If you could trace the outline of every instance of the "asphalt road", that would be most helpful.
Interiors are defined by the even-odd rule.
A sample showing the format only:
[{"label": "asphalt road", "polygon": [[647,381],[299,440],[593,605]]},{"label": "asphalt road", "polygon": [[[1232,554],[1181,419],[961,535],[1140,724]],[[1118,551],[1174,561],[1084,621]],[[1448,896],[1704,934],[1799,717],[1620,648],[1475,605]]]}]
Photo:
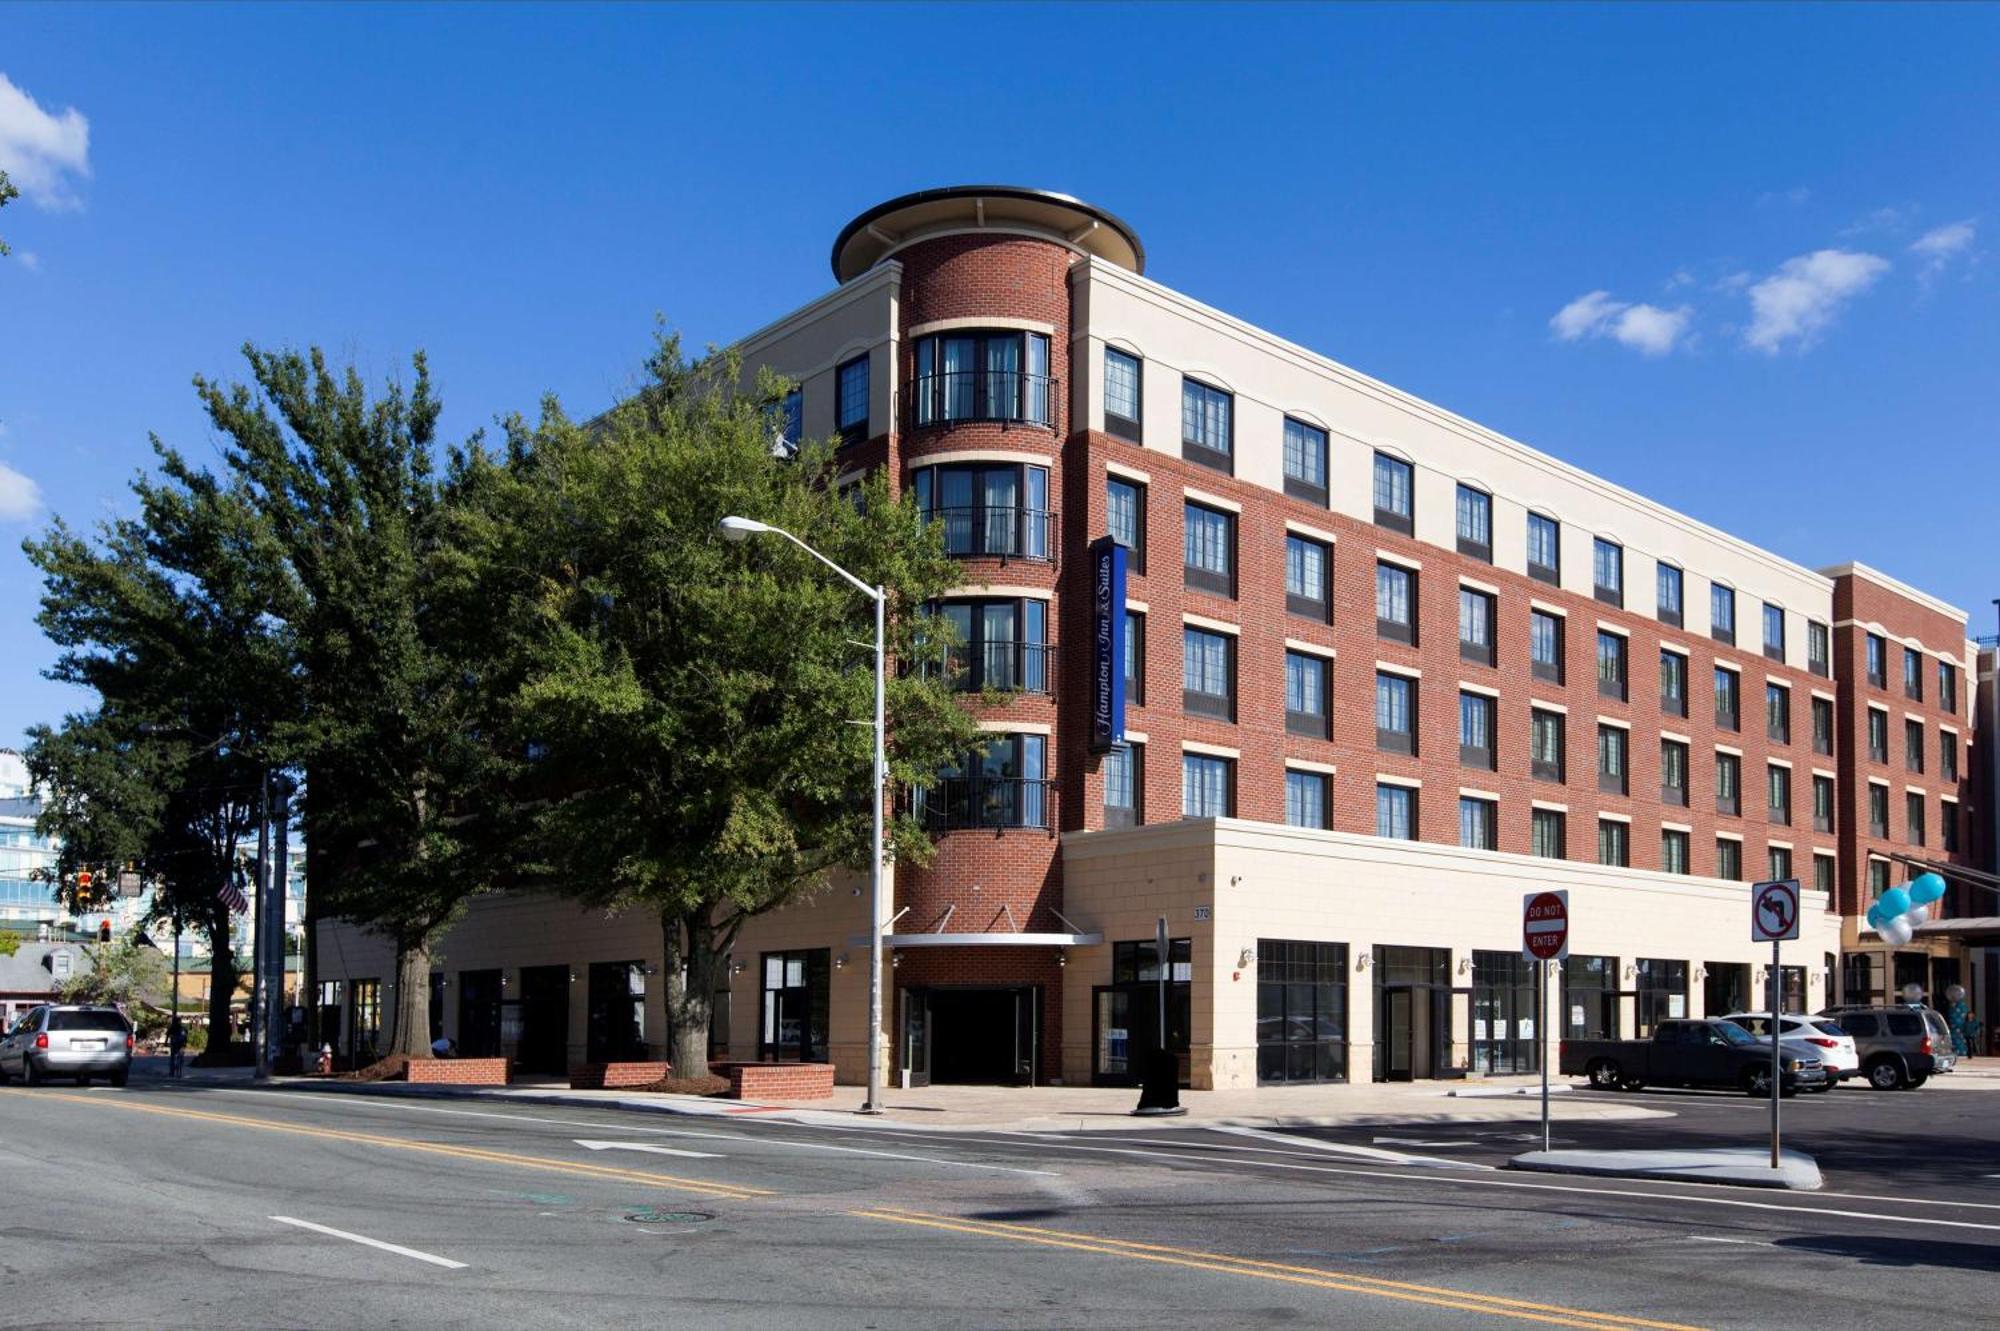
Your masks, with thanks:
[{"label": "asphalt road", "polygon": [[[748,1117],[694,1120],[564,1107],[134,1084],[132,1088],[0,1090],[0,1326],[628,1326],[835,1328],[1326,1326],[1820,1327],[1851,1322],[1889,1327],[1989,1321],[2000,1254],[2000,1203],[1981,1178],[1878,1189],[1878,1174],[1830,1169],[1827,1193],[1803,1194],[1518,1174],[1480,1168],[1523,1144],[1483,1138],[1513,1125],[1418,1126],[1295,1135],[1155,1130],[1114,1134],[955,1134],[801,1127]],[[1799,1132],[1844,1137],[1859,1114],[1913,1161],[1937,1152],[1994,1150],[1974,1120],[1994,1093],[1839,1093],[1824,1104],[1792,1100]],[[1748,1131],[1741,1101],[1716,1100],[1675,1118],[1587,1127],[1683,1140],[1688,1130]],[[1458,1168],[1402,1163],[1398,1152],[1462,1160]],[[1377,1143],[1378,1137],[1466,1143],[1443,1148]]]}]

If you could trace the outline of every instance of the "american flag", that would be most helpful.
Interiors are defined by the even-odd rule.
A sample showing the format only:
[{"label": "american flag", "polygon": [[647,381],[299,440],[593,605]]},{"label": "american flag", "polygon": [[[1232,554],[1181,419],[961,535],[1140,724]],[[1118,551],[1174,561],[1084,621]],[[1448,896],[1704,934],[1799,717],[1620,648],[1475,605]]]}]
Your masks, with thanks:
[{"label": "american flag", "polygon": [[217,892],[218,899],[222,901],[232,913],[239,914],[247,912],[249,905],[248,899],[232,880],[225,880]]}]

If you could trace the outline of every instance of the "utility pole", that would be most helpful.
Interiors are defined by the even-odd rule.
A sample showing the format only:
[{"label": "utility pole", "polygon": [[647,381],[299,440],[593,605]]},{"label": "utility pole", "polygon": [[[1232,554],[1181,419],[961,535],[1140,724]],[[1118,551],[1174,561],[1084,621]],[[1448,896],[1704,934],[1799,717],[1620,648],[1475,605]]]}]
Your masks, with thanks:
[{"label": "utility pole", "polygon": [[261,783],[258,840],[258,869],[252,913],[254,932],[252,966],[252,988],[249,1007],[250,1035],[255,1061],[255,1077],[261,1081],[271,1075],[265,998],[267,990],[268,956],[271,940],[268,917],[270,896],[268,885],[271,879],[271,839],[272,775],[266,767]]},{"label": "utility pole", "polygon": [[[266,1044],[268,1050],[282,1051],[286,1034],[284,985],[288,938],[286,915],[289,881],[289,814],[292,785],[290,779],[280,774],[273,783],[271,888],[266,920],[271,930],[271,940],[264,953],[267,965],[264,997]],[[275,1062],[275,1056],[267,1056],[267,1064]]]}]

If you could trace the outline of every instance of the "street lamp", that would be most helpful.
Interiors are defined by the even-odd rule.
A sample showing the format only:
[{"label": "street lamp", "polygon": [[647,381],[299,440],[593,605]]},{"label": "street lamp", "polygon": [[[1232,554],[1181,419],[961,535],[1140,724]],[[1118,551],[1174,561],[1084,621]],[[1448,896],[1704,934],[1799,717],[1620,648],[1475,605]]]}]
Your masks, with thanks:
[{"label": "street lamp", "polygon": [[873,600],[875,625],[874,737],[872,795],[873,827],[869,903],[870,925],[869,1003],[867,1054],[867,1092],[860,1113],[881,1114],[880,1091],[884,1081],[881,1055],[883,934],[882,879],[885,850],[883,792],[886,775],[885,748],[885,621],[886,591],[881,585],[871,586],[784,529],[741,516],[726,516],[717,524],[726,539],[739,542],[755,534],[779,535],[805,551]]}]

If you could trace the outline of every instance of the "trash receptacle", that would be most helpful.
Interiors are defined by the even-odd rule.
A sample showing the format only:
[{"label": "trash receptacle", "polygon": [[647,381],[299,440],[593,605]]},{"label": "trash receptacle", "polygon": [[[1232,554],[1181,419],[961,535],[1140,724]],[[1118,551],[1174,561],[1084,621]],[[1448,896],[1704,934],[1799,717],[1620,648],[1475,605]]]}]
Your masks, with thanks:
[{"label": "trash receptacle", "polygon": [[1156,1049],[1145,1055],[1141,1085],[1142,1095],[1138,1106],[1133,1112],[1140,1115],[1167,1115],[1184,1113],[1185,1109],[1179,1104],[1179,1059],[1171,1051]]}]

